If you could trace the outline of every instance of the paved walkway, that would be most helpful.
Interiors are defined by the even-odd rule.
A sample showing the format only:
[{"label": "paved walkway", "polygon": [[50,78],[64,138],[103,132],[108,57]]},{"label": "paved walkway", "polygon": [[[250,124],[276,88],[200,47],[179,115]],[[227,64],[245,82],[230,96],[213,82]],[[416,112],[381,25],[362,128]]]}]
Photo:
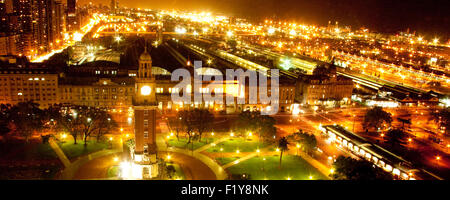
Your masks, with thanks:
[{"label": "paved walkway", "polygon": [[[305,160],[311,165],[324,175],[326,177],[329,179],[330,179],[329,176],[331,168],[328,167],[317,160],[313,158],[304,152],[302,151],[298,151],[298,154],[300,156]],[[289,151],[291,155],[295,155],[297,152],[297,151],[292,148],[290,151],[289,149]]]},{"label": "paved walkway", "polygon": [[229,139],[229,137],[224,137],[216,141],[203,146],[198,148],[195,150],[193,151],[196,152],[202,152],[213,146],[213,144],[217,144],[216,145]]},{"label": "paved walkway", "polygon": [[87,161],[78,168],[74,174],[72,179],[77,180],[102,179],[108,179],[107,176],[108,169],[112,166],[120,164],[119,163],[119,161],[114,161],[115,156],[119,157],[116,152],[116,154],[109,154],[105,156],[101,156],[88,161]]},{"label": "paved walkway", "polygon": [[112,149],[103,150],[96,152],[80,157],[69,165],[65,167],[60,176],[59,179],[66,180],[73,180],[80,167],[92,160],[109,155],[118,153],[123,152],[122,143],[123,142],[119,140],[121,139],[114,138],[113,141]]},{"label": "paved walkway", "polygon": [[160,156],[161,155],[165,158],[167,154],[171,155],[171,157],[170,161],[178,164],[183,172],[185,176],[185,180],[215,180],[217,179],[215,173],[205,164],[199,160],[189,155],[187,155],[170,151],[171,152],[159,152]]},{"label": "paved walkway", "polygon": [[226,172],[216,161],[209,157],[197,151],[191,152],[184,149],[181,149],[173,147],[167,147],[167,145],[164,139],[164,135],[163,134],[168,132],[167,124],[164,122],[160,122],[160,127],[161,133],[156,134],[156,142],[158,150],[159,151],[165,151],[178,153],[186,155],[194,158],[202,162],[211,170],[213,171],[216,176],[217,181],[218,180],[224,180],[228,178],[228,174]]},{"label": "paved walkway", "polygon": [[50,146],[55,152],[60,160],[67,169],[68,165],[69,167],[71,163],[70,161],[59,146],[54,140],[53,138],[50,138],[49,141]]},{"label": "paved walkway", "polygon": [[[222,166],[225,169],[232,166],[244,161],[245,161],[256,156],[260,155],[262,153],[252,152],[250,153],[246,153],[248,154],[232,162],[226,164]],[[269,149],[271,147],[267,147],[263,149],[262,150],[261,148],[262,152],[266,152],[265,150]],[[272,154],[272,152],[269,152],[269,154]]]}]

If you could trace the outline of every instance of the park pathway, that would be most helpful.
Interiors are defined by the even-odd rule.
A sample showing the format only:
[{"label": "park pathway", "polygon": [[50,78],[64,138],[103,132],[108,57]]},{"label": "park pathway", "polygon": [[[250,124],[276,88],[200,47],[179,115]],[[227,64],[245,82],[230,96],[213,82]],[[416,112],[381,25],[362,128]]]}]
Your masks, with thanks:
[{"label": "park pathway", "polygon": [[199,153],[204,151],[208,149],[214,145],[216,145],[229,139],[229,137],[224,137],[222,138],[221,138],[218,140],[214,142],[212,142],[203,146],[198,148],[195,150],[193,151]]},{"label": "park pathway", "polygon": [[[250,153],[246,153],[248,154],[232,162],[226,164],[222,166],[225,169],[241,162],[245,161],[261,154],[261,153],[256,152],[252,152]],[[267,147],[263,149],[262,150],[261,148],[262,152],[266,152],[266,150],[270,149],[270,145],[269,147]],[[268,153],[266,154],[272,154],[272,152]]]},{"label": "park pathway", "polygon": [[53,138],[50,138],[48,142],[49,142],[50,146],[55,152],[60,160],[63,164],[65,168],[69,167],[71,163],[70,161],[59,146],[54,140]]},{"label": "park pathway", "polygon": [[80,157],[76,160],[73,162],[62,171],[59,177],[59,179],[66,180],[70,180],[74,179],[75,175],[77,177],[85,177],[87,176],[81,175],[78,174],[83,173],[84,173],[83,170],[79,170],[81,166],[91,161],[92,160],[113,154],[115,154],[123,152],[122,144],[122,140],[118,138],[114,138],[113,141],[112,145],[112,149],[108,149],[99,151]]},{"label": "park pathway", "polygon": [[315,168],[326,177],[330,180],[329,176],[331,168],[329,167],[328,167],[317,160],[313,158],[304,152],[303,151],[297,151],[293,148],[288,152],[293,155],[294,155],[298,152],[298,155],[302,157],[305,160],[311,165]]},{"label": "park pathway", "polygon": [[[167,147],[167,145],[164,138],[164,133],[168,133],[170,131],[169,130],[165,121],[163,121],[159,123],[159,124],[161,132],[157,134],[156,135],[156,142],[158,151],[164,152],[165,151],[169,152],[173,152],[186,155],[187,156],[195,158],[198,162],[202,162],[199,164],[205,164],[215,175],[217,180],[224,180],[229,177],[228,176],[228,175],[224,169],[213,159],[197,151],[191,152],[184,149],[181,149],[173,147]],[[195,165],[195,162],[191,164]]]}]

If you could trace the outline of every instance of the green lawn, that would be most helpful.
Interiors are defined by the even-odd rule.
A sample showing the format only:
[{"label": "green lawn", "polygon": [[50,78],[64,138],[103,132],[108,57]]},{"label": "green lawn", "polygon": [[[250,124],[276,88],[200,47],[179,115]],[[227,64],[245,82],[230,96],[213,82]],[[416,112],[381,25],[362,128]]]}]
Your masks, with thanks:
[{"label": "green lawn", "polygon": [[117,166],[112,166],[108,169],[107,174],[107,178],[109,178],[118,177],[119,173],[120,167],[116,165]]},{"label": "green lawn", "polygon": [[238,157],[218,157],[220,158],[216,158],[216,160],[220,165],[224,165],[228,163],[232,162],[240,158]]},{"label": "green lawn", "polygon": [[228,140],[218,144],[214,147],[212,147],[206,150],[208,152],[220,152],[220,148],[223,148],[223,152],[235,152],[239,149],[240,152],[255,152],[259,145],[259,149],[267,147],[270,144],[262,142],[260,143],[259,144],[258,140],[248,140],[244,138],[232,138]]},{"label": "green lawn", "polygon": [[295,156],[291,155],[286,155],[288,156],[283,156],[282,167],[283,168],[279,169],[279,156],[265,156],[266,160],[264,162],[263,157],[255,157],[232,166],[226,169],[232,174],[239,174],[246,173],[250,175],[250,179],[255,180],[285,180],[289,178],[293,180],[309,180],[311,175],[313,180],[327,179],[326,177],[300,157]]},{"label": "green lawn", "polygon": [[[168,140],[169,146],[173,147],[182,148],[186,148],[190,150],[192,147],[194,150],[211,142],[215,140],[212,138],[202,138],[202,140],[200,141],[195,141],[192,143],[187,144],[188,140],[187,138],[179,138],[179,140],[175,138],[173,138]],[[209,142],[207,143],[206,144],[206,139]],[[193,144],[193,148],[192,146]]]},{"label": "green lawn", "polygon": [[110,147],[109,143],[98,142],[94,141],[88,141],[86,147],[84,146],[84,142],[82,141],[78,141],[76,145],[71,141],[67,141],[69,142],[59,143],[59,145],[68,158],[71,159],[91,153],[106,149]]}]

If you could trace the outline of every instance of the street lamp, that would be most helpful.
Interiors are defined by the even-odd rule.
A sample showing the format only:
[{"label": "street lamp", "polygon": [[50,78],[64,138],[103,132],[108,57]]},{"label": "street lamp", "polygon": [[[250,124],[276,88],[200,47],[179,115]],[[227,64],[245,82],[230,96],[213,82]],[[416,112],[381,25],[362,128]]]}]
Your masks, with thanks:
[{"label": "street lamp", "polygon": [[122,39],[120,36],[116,36],[115,39],[115,41],[119,43]]},{"label": "street lamp", "polygon": [[67,136],[64,132],[61,136],[62,140],[64,141]]},{"label": "street lamp", "polygon": [[264,156],[263,161],[263,170],[262,168],[264,175],[264,177],[266,177],[264,165],[265,165],[265,161],[266,159]]},{"label": "street lamp", "polygon": [[109,140],[111,145],[110,148],[112,149],[113,144],[112,146],[113,137],[110,137]]},{"label": "street lamp", "polygon": [[298,155],[300,146],[297,142],[296,146],[297,152],[297,157]]}]

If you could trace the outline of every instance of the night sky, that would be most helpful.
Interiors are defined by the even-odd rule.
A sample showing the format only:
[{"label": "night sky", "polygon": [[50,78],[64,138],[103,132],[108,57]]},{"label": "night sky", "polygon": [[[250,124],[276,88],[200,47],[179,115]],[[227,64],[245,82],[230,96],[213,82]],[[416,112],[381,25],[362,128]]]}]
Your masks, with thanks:
[{"label": "night sky", "polygon": [[[362,26],[378,31],[387,32],[391,32],[404,31],[408,28],[413,31],[415,30],[419,33],[431,37],[437,36],[446,37],[450,34],[450,0],[214,0],[148,0],[132,1],[119,0],[119,6],[136,7],[158,9],[178,9],[204,11],[220,12],[228,15],[241,16],[248,18],[259,19],[259,17],[275,16],[284,19],[294,20],[299,23],[312,23],[322,25],[326,25],[329,20],[334,21],[339,21],[339,24],[350,25],[354,28],[358,28]],[[99,2],[109,6],[111,0],[78,0],[82,4],[89,2]]]}]

